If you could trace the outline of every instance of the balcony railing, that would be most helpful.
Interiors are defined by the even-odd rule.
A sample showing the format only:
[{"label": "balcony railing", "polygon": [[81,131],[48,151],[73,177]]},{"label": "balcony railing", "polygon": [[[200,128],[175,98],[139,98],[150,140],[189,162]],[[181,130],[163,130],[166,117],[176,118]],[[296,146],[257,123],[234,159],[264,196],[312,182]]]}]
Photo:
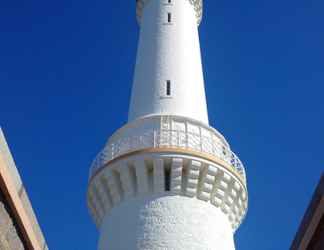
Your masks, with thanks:
[{"label": "balcony railing", "polygon": [[188,149],[199,152],[208,154],[217,157],[231,165],[236,172],[246,181],[245,170],[243,165],[239,158],[230,150],[219,142],[209,137],[206,137],[198,134],[176,130],[153,130],[140,135],[136,135],[125,138],[122,138],[115,142],[107,145],[105,147],[96,157],[90,169],[90,177],[101,167],[107,162],[123,154],[137,150],[148,148],[179,148]]}]

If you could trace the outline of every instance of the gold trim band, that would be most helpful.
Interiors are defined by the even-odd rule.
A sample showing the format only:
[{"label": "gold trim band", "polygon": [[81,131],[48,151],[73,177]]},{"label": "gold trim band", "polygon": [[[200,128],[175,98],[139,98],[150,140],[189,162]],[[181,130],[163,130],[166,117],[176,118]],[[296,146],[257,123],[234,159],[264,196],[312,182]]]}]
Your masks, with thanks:
[{"label": "gold trim band", "polygon": [[204,159],[212,162],[222,166],[223,167],[228,171],[238,178],[241,183],[245,188],[246,190],[246,183],[245,181],[239,173],[231,166],[226,162],[212,155],[205,153],[194,151],[194,150],[178,148],[164,147],[154,148],[150,147],[152,148],[148,148],[131,151],[127,153],[121,155],[111,160],[106,162],[103,166],[96,170],[89,180],[89,183],[93,180],[95,176],[100,173],[103,168],[108,165],[116,162],[123,159],[137,154],[152,153],[168,153],[183,154]]}]

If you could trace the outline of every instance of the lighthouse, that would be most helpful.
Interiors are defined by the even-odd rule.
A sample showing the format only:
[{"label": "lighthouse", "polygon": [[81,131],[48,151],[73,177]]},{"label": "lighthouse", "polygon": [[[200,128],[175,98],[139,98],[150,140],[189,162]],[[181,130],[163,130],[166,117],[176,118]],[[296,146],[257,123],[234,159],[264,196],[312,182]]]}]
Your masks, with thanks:
[{"label": "lighthouse", "polygon": [[110,137],[91,165],[87,193],[87,205],[100,234],[97,250],[235,250],[233,235],[242,222],[247,212],[248,197],[245,170],[242,163],[232,150],[223,135],[209,124],[199,41],[198,28],[202,18],[203,0],[136,0],[137,19],[140,29],[140,35],[128,118],[128,122]]}]

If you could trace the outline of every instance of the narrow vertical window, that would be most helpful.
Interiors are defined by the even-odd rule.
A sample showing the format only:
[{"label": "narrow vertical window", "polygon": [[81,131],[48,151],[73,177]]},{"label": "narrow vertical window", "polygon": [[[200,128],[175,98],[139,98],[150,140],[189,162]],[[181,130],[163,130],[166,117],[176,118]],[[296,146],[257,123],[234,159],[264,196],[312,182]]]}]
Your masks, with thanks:
[{"label": "narrow vertical window", "polygon": [[168,0],[168,3],[171,4],[171,0]]},{"label": "narrow vertical window", "polygon": [[168,13],[168,23],[171,23],[171,13]]},{"label": "narrow vertical window", "polygon": [[169,96],[171,95],[171,82],[172,81],[168,80],[166,82],[166,95]]},{"label": "narrow vertical window", "polygon": [[164,168],[164,177],[165,191],[170,191],[171,187],[171,170],[166,168],[165,166]]}]

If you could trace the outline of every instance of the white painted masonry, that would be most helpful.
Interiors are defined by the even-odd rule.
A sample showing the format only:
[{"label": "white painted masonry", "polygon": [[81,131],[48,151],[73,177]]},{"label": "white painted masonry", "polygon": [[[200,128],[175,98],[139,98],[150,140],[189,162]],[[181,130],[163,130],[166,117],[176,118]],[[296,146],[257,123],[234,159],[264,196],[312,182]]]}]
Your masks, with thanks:
[{"label": "white painted masonry", "polygon": [[101,230],[106,233],[101,235],[99,242],[99,250],[105,250],[112,246],[110,249],[117,250],[133,249],[150,250],[163,250],[167,249],[174,250],[178,249],[187,250],[195,250],[199,249],[208,250],[229,250],[234,249],[233,238],[229,221],[220,210],[214,208],[211,204],[182,196],[161,195],[137,199],[131,199],[117,207],[112,212],[104,221]]},{"label": "white painted masonry", "polygon": [[137,16],[141,29],[129,113],[128,123],[113,134],[91,164],[87,196],[88,207],[100,234],[98,250],[235,250],[233,235],[245,217],[248,205],[248,197],[245,170],[243,165],[221,133],[209,126],[199,45],[198,26],[202,17],[202,0],[137,0]]},{"label": "white painted masonry", "polygon": [[[200,49],[197,22],[194,6],[189,0],[172,0],[169,5],[167,0],[149,0],[143,11],[135,71],[129,115],[129,122],[140,117],[160,114],[165,115],[178,115],[194,119],[208,124],[207,108],[205,94]],[[167,81],[170,81],[171,87],[170,95],[167,95],[166,88]],[[168,12],[171,16],[171,23],[168,22]]]}]

